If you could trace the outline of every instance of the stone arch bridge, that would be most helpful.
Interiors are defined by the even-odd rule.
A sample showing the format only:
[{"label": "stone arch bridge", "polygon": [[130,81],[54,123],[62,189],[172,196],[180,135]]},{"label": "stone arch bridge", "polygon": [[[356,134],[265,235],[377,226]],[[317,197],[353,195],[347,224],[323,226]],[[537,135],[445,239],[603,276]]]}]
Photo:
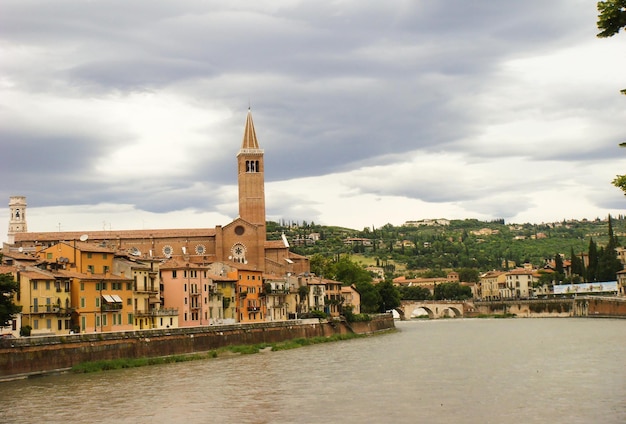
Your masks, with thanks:
[{"label": "stone arch bridge", "polygon": [[427,313],[430,319],[463,317],[469,312],[474,312],[474,307],[471,303],[459,301],[414,301],[409,300],[405,301],[402,301],[400,306],[395,309],[400,316],[401,321],[410,319],[414,311],[421,308]]}]

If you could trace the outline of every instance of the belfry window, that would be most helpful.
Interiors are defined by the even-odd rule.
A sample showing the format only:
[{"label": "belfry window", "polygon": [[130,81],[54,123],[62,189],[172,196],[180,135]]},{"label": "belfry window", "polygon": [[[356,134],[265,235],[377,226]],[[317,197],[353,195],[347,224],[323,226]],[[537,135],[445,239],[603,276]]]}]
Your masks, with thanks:
[{"label": "belfry window", "polygon": [[259,166],[259,161],[246,161],[246,172],[249,172],[254,173],[259,172],[260,167]]}]

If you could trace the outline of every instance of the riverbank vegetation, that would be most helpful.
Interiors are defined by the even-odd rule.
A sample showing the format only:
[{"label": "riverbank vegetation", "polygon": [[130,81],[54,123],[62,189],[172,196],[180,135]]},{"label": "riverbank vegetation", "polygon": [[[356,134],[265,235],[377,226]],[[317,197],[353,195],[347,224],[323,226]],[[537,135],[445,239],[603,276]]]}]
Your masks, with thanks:
[{"label": "riverbank vegetation", "polygon": [[[124,358],[120,359],[85,362],[72,367],[71,372],[78,373],[87,373],[111,370],[133,368],[147,366],[201,360],[239,355],[255,354],[261,352],[288,350],[316,344],[333,342],[352,339],[372,336],[372,334],[360,334],[350,333],[348,334],[337,334],[326,337],[298,338],[276,343],[265,343],[249,345],[237,345],[224,347],[206,352],[158,357],[144,358]],[[391,329],[377,334],[384,334],[395,330]]]}]

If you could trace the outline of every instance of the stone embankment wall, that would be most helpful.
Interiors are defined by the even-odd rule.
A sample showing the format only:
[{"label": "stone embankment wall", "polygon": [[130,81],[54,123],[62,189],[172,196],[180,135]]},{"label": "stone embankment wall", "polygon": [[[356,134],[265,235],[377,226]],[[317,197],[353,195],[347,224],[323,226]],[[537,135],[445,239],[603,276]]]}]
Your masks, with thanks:
[{"label": "stone embankment wall", "polygon": [[83,362],[129,358],[153,357],[204,352],[227,346],[266,343],[274,343],[296,338],[327,337],[336,334],[346,334],[351,333],[368,334],[396,327],[390,313],[373,317],[372,321],[347,324],[345,321],[321,321],[317,319],[202,327],[179,328],[175,329],[83,334],[63,336],[31,337],[0,340],[0,380],[14,377],[36,375],[65,370]]},{"label": "stone embankment wall", "polygon": [[603,317],[626,318],[626,299],[613,297],[599,297],[587,296],[583,297],[556,299],[534,299],[481,302],[474,302],[472,314],[467,314],[467,316],[474,316],[482,314],[514,314],[518,317],[530,317],[534,318],[549,317]]},{"label": "stone embankment wall", "polygon": [[592,317],[622,317],[626,318],[626,299],[622,298],[586,298],[587,316]]}]

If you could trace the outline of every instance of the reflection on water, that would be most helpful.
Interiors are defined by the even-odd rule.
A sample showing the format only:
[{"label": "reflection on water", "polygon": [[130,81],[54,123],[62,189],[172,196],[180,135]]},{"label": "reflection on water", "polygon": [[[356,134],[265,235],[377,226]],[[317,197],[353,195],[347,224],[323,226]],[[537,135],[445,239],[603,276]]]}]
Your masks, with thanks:
[{"label": "reflection on water", "polygon": [[85,422],[144,423],[161,422],[208,423],[212,422],[257,423],[371,422],[478,423],[621,423],[626,422],[626,372],[622,362],[626,356],[626,320],[552,319],[467,320],[397,322],[398,332],[367,338],[317,345],[291,350],[79,375],[68,374],[43,378],[0,383],[0,422]]}]

